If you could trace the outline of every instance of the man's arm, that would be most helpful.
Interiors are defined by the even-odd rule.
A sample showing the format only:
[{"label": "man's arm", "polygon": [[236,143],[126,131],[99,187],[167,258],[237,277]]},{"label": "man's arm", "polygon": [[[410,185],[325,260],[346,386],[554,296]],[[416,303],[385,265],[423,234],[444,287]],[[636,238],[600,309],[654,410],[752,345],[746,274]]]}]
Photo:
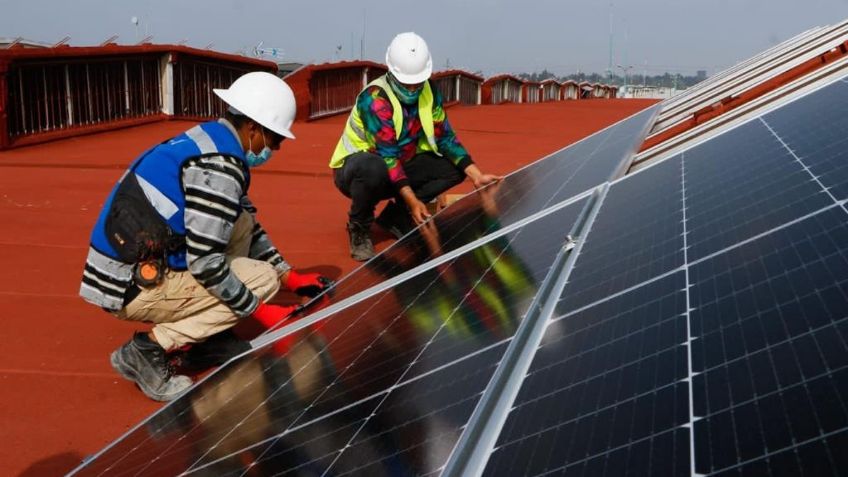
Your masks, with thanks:
[{"label": "man's arm", "polygon": [[228,305],[235,314],[241,317],[249,316],[259,304],[259,300],[231,270],[226,260],[225,252],[240,210],[240,202],[245,186],[243,166],[237,159],[215,156],[192,161],[183,170],[182,176],[186,199],[185,218],[188,268],[193,277],[214,296]]},{"label": "man's arm", "polygon": [[245,195],[241,199],[241,207],[254,217],[254,225],[249,253],[249,258],[265,261],[271,264],[281,276],[293,268],[287,263],[278,250],[273,244],[268,235],[263,229],[256,216],[257,209],[253,204],[249,197]]},{"label": "man's arm", "polygon": [[479,188],[502,179],[502,176],[483,173],[473,162],[467,151],[458,139],[448,120],[447,115],[443,107],[441,95],[438,91],[434,89],[434,104],[433,111],[434,129],[436,140],[440,153],[451,160],[458,169],[462,170],[472,181],[475,188]]}]

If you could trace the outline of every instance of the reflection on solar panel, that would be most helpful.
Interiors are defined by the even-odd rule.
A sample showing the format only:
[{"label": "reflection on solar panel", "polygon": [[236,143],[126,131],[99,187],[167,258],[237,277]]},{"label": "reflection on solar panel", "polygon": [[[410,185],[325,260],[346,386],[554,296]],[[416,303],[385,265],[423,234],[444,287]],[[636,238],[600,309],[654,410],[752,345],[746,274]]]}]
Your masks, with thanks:
[{"label": "reflection on solar panel", "polygon": [[[490,192],[497,207],[497,222],[499,227],[508,227],[556,204],[614,178],[643,139],[657,106],[647,109],[566,148],[509,175]],[[352,273],[337,284],[335,299],[342,300],[434,258],[431,254],[416,252],[427,249],[425,240],[419,233],[411,233],[373,260],[379,263],[380,274],[372,273],[373,267],[364,267]],[[493,200],[472,192],[433,218],[442,238],[442,252],[446,253],[494,231],[492,218],[484,212],[483,200]]]},{"label": "reflection on solar panel", "polygon": [[[263,474],[273,469],[292,469],[296,472],[377,475],[380,469],[420,475],[438,470],[444,463],[508,345],[572,227],[586,207],[587,198],[556,209],[518,229],[483,244],[355,304],[309,328],[303,329],[230,364],[120,441],[84,470],[81,475],[164,474],[192,473],[218,475],[239,475],[249,470]],[[437,229],[426,228],[432,240],[430,253],[436,253]]]},{"label": "reflection on solar panel", "polygon": [[846,86],[842,79],[621,180],[606,184],[644,124],[596,136],[510,176],[503,189],[487,189],[465,200],[467,204],[418,230],[362,269],[388,281],[361,294],[353,285],[344,302],[314,315],[320,318],[230,363],[77,470],[80,475],[552,475],[848,475],[848,254],[847,168],[844,161]]}]

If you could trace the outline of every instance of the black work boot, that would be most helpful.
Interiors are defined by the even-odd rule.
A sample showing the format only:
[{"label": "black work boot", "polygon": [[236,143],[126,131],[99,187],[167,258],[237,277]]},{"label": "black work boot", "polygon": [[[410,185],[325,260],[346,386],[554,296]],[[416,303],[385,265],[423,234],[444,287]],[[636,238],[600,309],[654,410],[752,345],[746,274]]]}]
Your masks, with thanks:
[{"label": "black work boot", "polygon": [[396,201],[391,200],[376,219],[376,223],[382,228],[394,236],[399,239],[416,227],[406,207],[397,203]]},{"label": "black work boot", "polygon": [[375,254],[372,242],[370,236],[370,226],[353,222],[349,222],[347,226],[350,242],[350,249],[351,257],[357,261],[366,261],[372,258]]},{"label": "black work boot", "polygon": [[136,383],[141,390],[150,398],[159,401],[168,401],[177,397],[192,385],[192,381],[189,377],[181,375],[175,375],[168,361],[165,350],[157,343],[150,340],[146,333],[136,332],[131,340],[116,350],[111,355],[111,363],[114,369],[125,378]]},{"label": "black work boot", "polygon": [[236,336],[231,329],[227,329],[209,337],[203,342],[192,344],[189,350],[180,356],[179,360],[179,364],[183,372],[202,371],[211,367],[219,366],[233,358],[251,349],[249,342],[241,339]]}]

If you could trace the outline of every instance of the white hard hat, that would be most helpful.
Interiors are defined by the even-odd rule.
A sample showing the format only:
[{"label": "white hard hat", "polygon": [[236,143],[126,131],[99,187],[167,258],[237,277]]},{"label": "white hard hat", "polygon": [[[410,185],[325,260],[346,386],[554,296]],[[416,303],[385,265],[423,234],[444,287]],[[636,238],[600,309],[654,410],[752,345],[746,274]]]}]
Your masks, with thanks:
[{"label": "white hard hat", "polygon": [[413,32],[399,33],[389,45],[386,55],[386,63],[390,72],[400,82],[404,84],[414,84],[421,83],[430,77],[432,70],[432,59],[426,42],[419,36]]},{"label": "white hard hat", "polygon": [[296,138],[290,130],[296,114],[296,103],[294,95],[290,87],[281,79],[273,74],[265,72],[249,72],[236,79],[228,89],[213,89],[214,93],[230,106],[269,130],[291,139]]}]

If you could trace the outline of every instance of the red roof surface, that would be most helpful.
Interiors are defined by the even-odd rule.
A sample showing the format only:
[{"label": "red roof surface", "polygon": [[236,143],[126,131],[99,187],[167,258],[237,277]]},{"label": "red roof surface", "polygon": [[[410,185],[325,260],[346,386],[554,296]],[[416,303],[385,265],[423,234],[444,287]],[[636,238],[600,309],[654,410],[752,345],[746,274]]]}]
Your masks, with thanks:
[{"label": "red roof surface", "polygon": [[[108,353],[125,342],[139,325],[123,322],[83,302],[77,295],[91,227],[106,195],[127,164],[144,149],[190,127],[193,122],[167,121],[99,134],[62,140],[0,153],[0,215],[4,223],[0,235],[0,308],[6,325],[0,329],[0,423],[0,460],[7,475],[54,475],[73,469],[82,459],[110,443],[161,405],[148,399],[109,367]],[[347,200],[333,187],[327,163],[346,117],[339,116],[320,121],[294,124],[298,140],[285,142],[272,161],[254,173],[251,194],[261,221],[288,261],[296,267],[313,270],[338,278],[359,265],[349,258],[345,228]],[[508,173],[653,104],[652,100],[595,100],[450,108],[449,116],[460,137],[484,172]],[[378,236],[376,247],[383,250],[390,242],[388,236]],[[465,182],[452,192],[467,192],[471,186]]]}]

